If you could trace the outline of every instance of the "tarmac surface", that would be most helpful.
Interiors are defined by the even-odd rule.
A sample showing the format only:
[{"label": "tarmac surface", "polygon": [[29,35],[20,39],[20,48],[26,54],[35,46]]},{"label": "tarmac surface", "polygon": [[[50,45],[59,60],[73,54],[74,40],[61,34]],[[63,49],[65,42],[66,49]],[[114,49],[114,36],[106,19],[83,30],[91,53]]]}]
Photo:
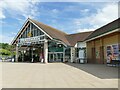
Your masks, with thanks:
[{"label": "tarmac surface", "polygon": [[2,72],[2,74],[0,74],[0,77],[2,77],[2,79],[0,79],[0,86],[2,86],[2,88],[118,88],[118,68],[114,67],[109,67],[104,65],[94,64],[84,64],[66,63],[50,63],[46,64],[40,63],[8,63],[2,62],[4,63],[0,63],[0,68]]}]

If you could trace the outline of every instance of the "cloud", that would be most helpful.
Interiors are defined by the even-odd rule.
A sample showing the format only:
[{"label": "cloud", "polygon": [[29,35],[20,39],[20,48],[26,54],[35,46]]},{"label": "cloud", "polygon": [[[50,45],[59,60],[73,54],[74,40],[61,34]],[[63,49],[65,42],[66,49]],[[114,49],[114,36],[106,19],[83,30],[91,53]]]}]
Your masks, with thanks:
[{"label": "cloud", "polygon": [[14,38],[17,33],[15,32],[5,33],[4,35],[1,31],[0,36],[0,43],[9,43],[10,44]]},{"label": "cloud", "polygon": [[1,9],[0,11],[0,19],[2,19],[6,18]]},{"label": "cloud", "polygon": [[76,32],[82,32],[93,31],[96,29],[92,28],[85,28],[87,29],[83,28],[85,29],[77,29]]},{"label": "cloud", "polygon": [[74,19],[74,24],[77,25],[78,29],[75,31],[79,32],[77,31],[81,32],[82,30],[87,31],[88,30],[89,31],[94,29],[94,30],[112,21],[118,18],[118,4],[116,3],[111,3],[107,4],[102,8],[101,9],[99,8],[96,13],[92,13],[91,15],[83,17],[84,18]]},{"label": "cloud", "polygon": [[12,40],[13,40],[14,36],[12,36],[0,34],[0,43],[9,43],[9,45]]},{"label": "cloud", "polygon": [[38,0],[33,0],[35,1],[31,0],[15,0],[17,1],[13,0],[4,0],[0,2],[0,6],[1,10],[0,11],[0,19],[6,18],[6,14],[5,11],[11,15],[12,17],[12,15],[15,16],[20,15],[26,18],[30,17],[35,18],[36,15],[38,15],[37,11],[38,9],[36,6],[38,2]]},{"label": "cloud", "polygon": [[2,19],[6,18],[3,12],[3,4],[1,0],[0,5],[0,19]]},{"label": "cloud", "polygon": [[55,13],[59,13],[59,10],[55,9],[53,9],[52,12]]},{"label": "cloud", "polygon": [[114,2],[112,1],[117,2],[120,0],[38,0],[41,2]]},{"label": "cloud", "polygon": [[74,11],[78,11],[82,8],[80,6],[76,5],[68,5],[68,6],[64,8],[63,12],[69,12]]},{"label": "cloud", "polygon": [[[16,33],[12,32],[8,34],[4,34],[2,31],[3,31],[2,25],[5,23],[6,23],[8,22],[3,22],[3,20],[1,19],[11,18],[17,19],[19,23],[23,23],[25,19],[29,18],[28,17],[32,18],[36,18],[37,15],[39,15],[37,5],[39,1],[40,0],[3,0],[1,1],[0,2],[0,26],[1,24],[0,30],[1,28],[0,33],[1,31],[0,37],[0,42],[6,43],[10,43],[13,39],[15,37]],[[7,27],[9,25],[8,23]]]},{"label": "cloud", "polygon": [[89,11],[89,9],[83,9],[85,10],[80,10],[82,14],[83,13],[88,13]]},{"label": "cloud", "polygon": [[17,33],[15,32],[11,32],[12,35],[17,35]]}]

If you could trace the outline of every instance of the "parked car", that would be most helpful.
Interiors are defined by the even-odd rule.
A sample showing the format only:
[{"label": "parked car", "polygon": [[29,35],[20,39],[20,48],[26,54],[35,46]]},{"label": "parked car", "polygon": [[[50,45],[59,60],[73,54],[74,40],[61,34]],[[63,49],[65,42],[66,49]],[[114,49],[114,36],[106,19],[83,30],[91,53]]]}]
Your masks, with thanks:
[{"label": "parked car", "polygon": [[12,57],[6,57],[4,61],[7,62],[12,62]]},{"label": "parked car", "polygon": [[0,62],[2,62],[2,58],[0,56]]}]

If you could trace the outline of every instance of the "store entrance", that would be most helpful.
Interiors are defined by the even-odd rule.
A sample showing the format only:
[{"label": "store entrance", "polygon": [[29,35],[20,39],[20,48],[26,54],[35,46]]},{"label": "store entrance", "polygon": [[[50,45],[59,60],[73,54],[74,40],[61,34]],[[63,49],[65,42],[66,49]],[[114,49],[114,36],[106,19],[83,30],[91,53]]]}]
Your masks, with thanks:
[{"label": "store entrance", "polygon": [[63,62],[63,52],[49,52],[48,59],[49,62]]},{"label": "store entrance", "polygon": [[[42,57],[44,57],[44,52],[43,48],[44,50],[43,45],[34,45],[32,46],[26,46],[23,48],[22,46],[20,49],[18,60],[20,62],[41,62],[41,60],[40,56],[42,55]],[[43,59],[44,59],[45,58],[43,58]]]}]

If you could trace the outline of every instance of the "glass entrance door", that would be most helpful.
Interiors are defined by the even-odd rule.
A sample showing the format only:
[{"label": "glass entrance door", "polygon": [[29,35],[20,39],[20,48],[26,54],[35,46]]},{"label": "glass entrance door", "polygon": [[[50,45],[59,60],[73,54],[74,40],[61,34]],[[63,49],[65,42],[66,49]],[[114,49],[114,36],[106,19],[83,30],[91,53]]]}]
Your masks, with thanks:
[{"label": "glass entrance door", "polygon": [[63,62],[63,52],[50,52],[49,55],[49,59],[48,57],[49,61],[50,62]]}]

